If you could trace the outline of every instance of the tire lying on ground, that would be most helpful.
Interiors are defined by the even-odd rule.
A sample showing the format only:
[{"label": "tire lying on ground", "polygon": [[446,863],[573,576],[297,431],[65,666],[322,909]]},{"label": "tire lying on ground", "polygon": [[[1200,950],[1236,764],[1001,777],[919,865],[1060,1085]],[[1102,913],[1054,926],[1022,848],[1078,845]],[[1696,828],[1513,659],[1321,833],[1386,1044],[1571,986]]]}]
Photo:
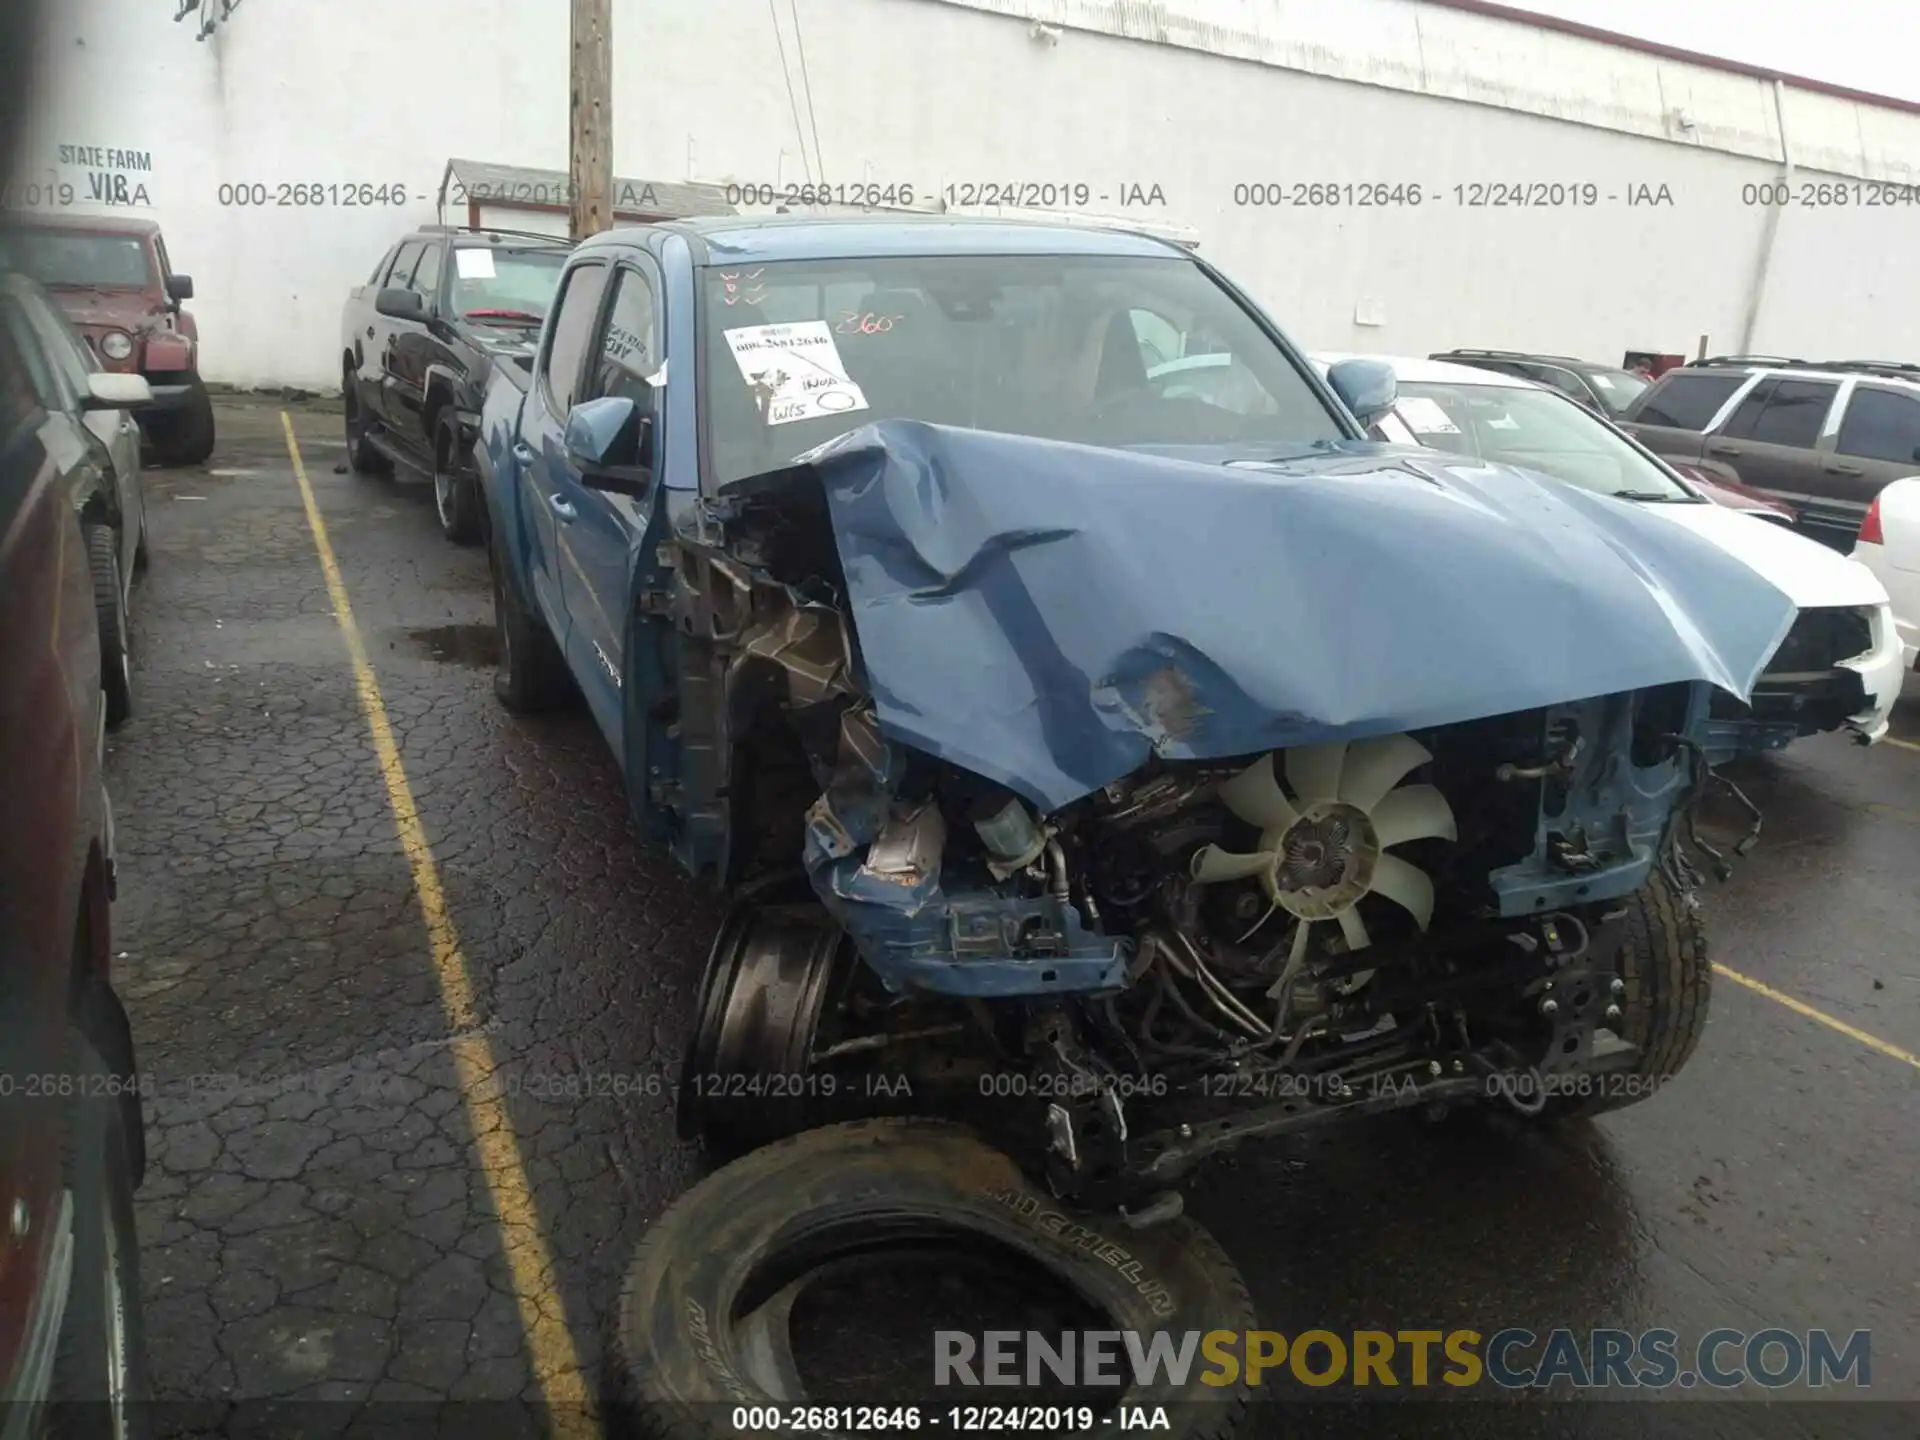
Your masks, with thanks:
[{"label": "tire lying on ground", "polygon": [[[735,1434],[734,1407],[808,1403],[785,1326],[811,1274],[827,1274],[883,1244],[980,1244],[1048,1276],[1106,1315],[1100,1328],[1140,1332],[1142,1343],[1164,1330],[1177,1348],[1187,1332],[1252,1329],[1255,1316],[1244,1283],[1210,1234],[1184,1217],[1136,1232],[1108,1215],[1075,1213],[963,1126],[917,1118],[888,1118],[821,1127],[768,1146],[712,1173],[667,1209],[644,1239],[622,1290],[618,1339],[624,1395],[649,1433],[686,1440]],[[1174,1434],[1199,1440],[1235,1434],[1249,1398],[1243,1385],[1212,1387],[1198,1382],[1209,1365],[1196,1351],[1186,1386],[1175,1387],[1161,1370],[1147,1388],[1129,1388],[1119,1399],[1123,1405],[1165,1406]],[[1018,1392],[953,1386],[938,1390],[940,1406],[1018,1402]],[[942,1315],[925,1315],[928,1391]],[[1080,1392],[1047,1403],[1101,1407],[1102,1401]],[[876,1406],[900,1401],[876,1395]]]}]

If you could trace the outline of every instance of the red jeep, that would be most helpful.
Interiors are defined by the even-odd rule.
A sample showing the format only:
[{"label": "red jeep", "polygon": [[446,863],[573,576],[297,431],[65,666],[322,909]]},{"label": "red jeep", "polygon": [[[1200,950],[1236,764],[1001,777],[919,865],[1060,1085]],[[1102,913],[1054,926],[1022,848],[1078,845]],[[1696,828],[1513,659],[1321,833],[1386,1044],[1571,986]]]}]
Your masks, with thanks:
[{"label": "red jeep", "polygon": [[23,216],[6,241],[13,266],[47,287],[86,341],[100,370],[140,374],[148,380],[155,400],[138,414],[149,445],[164,464],[199,464],[212,452],[215,436],[213,411],[198,371],[197,327],[180,303],[194,295],[191,276],[172,272],[158,224],[146,219],[64,215],[56,219]]}]

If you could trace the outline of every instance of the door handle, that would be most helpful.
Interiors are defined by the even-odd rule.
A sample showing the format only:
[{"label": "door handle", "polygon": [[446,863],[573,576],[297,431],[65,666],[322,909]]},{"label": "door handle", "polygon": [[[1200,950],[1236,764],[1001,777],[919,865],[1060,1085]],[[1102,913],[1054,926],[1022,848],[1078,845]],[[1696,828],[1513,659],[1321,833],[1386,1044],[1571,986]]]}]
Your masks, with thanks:
[{"label": "door handle", "polygon": [[375,326],[369,325],[366,331],[367,338],[374,338],[375,334]]},{"label": "door handle", "polygon": [[578,517],[576,508],[559,493],[552,493],[548,498],[550,506],[562,521],[571,522]]},{"label": "door handle", "polygon": [[1827,473],[1846,476],[1860,476],[1864,474],[1864,467],[1842,463],[1830,463],[1825,468]]},{"label": "door handle", "polygon": [[1725,456],[1737,456],[1742,453],[1738,446],[1727,444],[1713,444],[1706,447],[1708,453]]},{"label": "door handle", "polygon": [[534,451],[523,442],[516,442],[513,447],[513,453],[516,459],[523,463],[531,463],[534,458]]}]

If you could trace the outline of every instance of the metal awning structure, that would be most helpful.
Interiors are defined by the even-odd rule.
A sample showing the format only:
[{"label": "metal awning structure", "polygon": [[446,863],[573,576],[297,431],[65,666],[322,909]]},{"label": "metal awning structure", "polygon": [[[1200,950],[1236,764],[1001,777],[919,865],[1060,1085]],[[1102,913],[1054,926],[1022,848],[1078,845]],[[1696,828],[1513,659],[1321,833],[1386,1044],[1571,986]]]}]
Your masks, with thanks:
[{"label": "metal awning structure", "polygon": [[[481,208],[567,214],[572,200],[571,180],[567,172],[455,158],[448,160],[436,201],[441,223],[463,223],[477,228],[482,225]],[[637,222],[736,214],[736,208],[725,200],[723,190],[717,186],[616,177],[609,196],[615,220]],[[448,222],[448,207],[455,207],[454,221]]]}]

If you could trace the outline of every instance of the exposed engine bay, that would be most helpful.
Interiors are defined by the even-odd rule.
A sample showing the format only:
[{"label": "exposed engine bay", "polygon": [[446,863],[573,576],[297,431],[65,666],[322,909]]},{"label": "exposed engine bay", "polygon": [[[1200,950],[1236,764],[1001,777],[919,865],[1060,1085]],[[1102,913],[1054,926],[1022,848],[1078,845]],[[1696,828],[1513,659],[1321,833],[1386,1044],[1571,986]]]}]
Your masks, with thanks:
[{"label": "exposed engine bay", "polygon": [[[1624,505],[1574,524],[1557,512],[1586,499],[1515,488],[1475,501],[1507,518],[1433,510],[1421,523],[1462,523],[1458,548],[1525,546],[1528,526],[1551,522],[1558,567],[1538,581],[1587,651],[1536,663],[1546,632],[1479,624],[1467,660],[1502,682],[1392,669],[1421,632],[1354,620],[1379,653],[1341,683],[1342,655],[1275,656],[1233,615],[1168,601],[1181,631],[1130,636],[1131,590],[1075,596],[1023,631],[1007,615],[1033,605],[1037,579],[1002,573],[1022,547],[1069,541],[1078,531],[1040,524],[923,568],[947,529],[912,536],[862,510],[871,553],[853,551],[834,493],[800,471],[703,508],[671,567],[681,704],[657,718],[647,754],[679,756],[674,839],[690,866],[751,884],[710,961],[682,1097],[683,1128],[772,1134],[803,1124],[801,1099],[875,1091],[856,1076],[903,1076],[914,1108],[978,1112],[1037,1145],[1057,1192],[1138,1206],[1207,1154],[1244,1139],[1377,1110],[1496,1098],[1530,1115],[1612,1074],[1639,1084],[1647,1038],[1663,1032],[1645,973],[1676,954],[1699,965],[1695,856],[1723,871],[1728,858],[1694,830],[1693,815],[1710,788],[1746,801],[1710,767],[1704,745],[1716,692],[1750,686],[1793,613],[1745,574],[1717,576],[1739,604],[1711,624],[1689,619],[1680,586],[1714,578],[1717,554],[1674,554],[1674,585],[1659,589],[1651,555],[1675,537],[1654,527],[1630,563],[1607,529],[1645,524]],[[1386,716],[1445,715],[1431,724],[1314,726],[1282,703],[1307,682],[1329,712],[1363,688]],[[977,696],[964,668],[900,649],[918,632],[978,639]],[[1620,688],[1477,714],[1495,693],[1523,700],[1612,679]],[[1380,501],[1345,479],[1312,496],[1334,507]],[[934,483],[923,471],[889,503],[918,505]],[[940,443],[1021,448],[1034,442],[941,434]],[[846,493],[871,508],[872,474]],[[1210,485],[1215,471],[1187,466],[1182,481]],[[1107,551],[1155,542],[1110,534]],[[693,713],[688,695],[725,696]]]}]

